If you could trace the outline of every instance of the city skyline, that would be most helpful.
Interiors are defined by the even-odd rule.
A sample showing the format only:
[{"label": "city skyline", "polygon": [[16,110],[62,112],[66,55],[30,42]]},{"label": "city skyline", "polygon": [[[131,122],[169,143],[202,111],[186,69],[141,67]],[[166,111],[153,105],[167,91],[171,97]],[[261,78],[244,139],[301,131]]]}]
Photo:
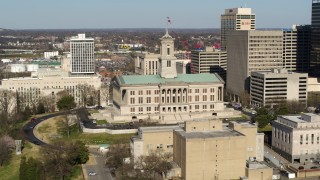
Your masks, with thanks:
[{"label": "city skyline", "polygon": [[212,1],[204,0],[200,3],[195,1],[187,0],[181,0],[171,1],[167,0],[150,2],[146,0],[133,1],[125,0],[119,1],[113,0],[105,1],[101,0],[85,1],[77,1],[73,0],[65,1],[46,1],[34,0],[26,1],[12,0],[1,3],[4,8],[0,13],[1,28],[14,29],[73,29],[86,28],[90,29],[99,28],[161,28],[165,27],[166,16],[170,16],[172,20],[171,28],[220,28],[220,15],[224,13],[224,10],[228,8],[245,7],[252,8],[253,13],[257,15],[257,28],[289,28],[294,24],[311,24],[311,1],[287,0],[278,1],[274,0],[256,2],[252,0],[236,0],[225,2],[217,0]]}]

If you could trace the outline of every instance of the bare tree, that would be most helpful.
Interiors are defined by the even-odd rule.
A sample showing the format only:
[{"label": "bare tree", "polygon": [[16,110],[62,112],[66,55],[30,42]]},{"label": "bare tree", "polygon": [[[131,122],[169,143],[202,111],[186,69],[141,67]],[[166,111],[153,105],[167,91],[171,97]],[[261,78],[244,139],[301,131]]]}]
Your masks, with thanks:
[{"label": "bare tree", "polygon": [[101,96],[101,102],[105,102],[106,104],[107,105],[108,105],[109,97],[110,99],[109,93],[110,95],[110,89],[109,91],[110,86],[108,85],[102,85],[101,88],[100,92]]},{"label": "bare tree", "polygon": [[42,154],[44,164],[45,172],[46,170],[48,176],[52,179],[64,179],[71,171],[72,167],[68,161],[68,157],[65,148],[67,143],[60,141],[54,143],[55,148],[45,147],[41,149],[40,153]]},{"label": "bare tree", "polygon": [[89,105],[90,106],[97,104],[98,104],[98,97],[99,91],[97,91],[94,87],[87,84],[78,84],[77,87],[78,88],[81,99],[81,102],[83,106]]},{"label": "bare tree", "polygon": [[16,96],[14,92],[7,90],[0,90],[0,110],[8,114],[10,114],[14,112],[16,105]]},{"label": "bare tree", "polygon": [[240,99],[242,107],[249,107],[250,103],[250,94],[246,91],[242,92],[240,95]]},{"label": "bare tree", "polygon": [[11,117],[16,113],[16,97],[14,92],[7,90],[0,90],[0,110],[1,122],[0,122],[2,127],[0,128],[5,128],[7,127],[15,122],[15,119]]},{"label": "bare tree", "polygon": [[42,103],[44,105],[46,113],[47,112],[54,112],[55,110],[55,101],[54,97],[53,97],[49,95],[50,96],[41,96],[39,100],[39,103]]},{"label": "bare tree", "polygon": [[7,162],[11,157],[11,153],[15,146],[14,140],[9,136],[5,135],[0,138],[0,167],[4,165],[6,161]]},{"label": "bare tree", "polygon": [[294,114],[296,114],[302,112],[306,109],[306,104],[304,103],[302,103],[296,100],[290,100],[292,101],[288,101],[286,102],[288,109],[289,113]]},{"label": "bare tree", "polygon": [[70,137],[71,126],[76,123],[77,119],[77,116],[75,115],[64,115],[63,118],[62,122],[63,128],[63,129],[66,133],[68,138]]},{"label": "bare tree", "polygon": [[143,156],[141,157],[141,161],[138,161],[138,167],[139,167],[144,170],[145,173],[147,173],[146,176],[156,179],[157,177],[167,173],[172,167],[171,166],[170,161],[172,161],[172,153],[168,153],[163,151],[162,149],[159,149],[152,152],[152,153],[147,156]]}]

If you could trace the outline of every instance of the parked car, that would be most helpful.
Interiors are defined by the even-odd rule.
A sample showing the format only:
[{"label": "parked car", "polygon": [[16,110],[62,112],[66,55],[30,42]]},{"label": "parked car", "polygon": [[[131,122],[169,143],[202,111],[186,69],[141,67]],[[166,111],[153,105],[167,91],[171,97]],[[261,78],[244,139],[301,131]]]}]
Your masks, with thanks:
[{"label": "parked car", "polygon": [[96,174],[96,172],[89,172],[88,175],[91,176],[95,176]]}]

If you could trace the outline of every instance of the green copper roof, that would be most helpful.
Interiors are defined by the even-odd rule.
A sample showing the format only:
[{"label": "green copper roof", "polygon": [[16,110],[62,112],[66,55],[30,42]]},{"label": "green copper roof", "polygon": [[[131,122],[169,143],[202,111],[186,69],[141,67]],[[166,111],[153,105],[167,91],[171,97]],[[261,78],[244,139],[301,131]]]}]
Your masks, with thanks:
[{"label": "green copper roof", "polygon": [[61,64],[61,62],[53,62],[43,61],[45,62],[37,61],[33,61],[30,63],[35,64],[43,65],[56,66],[60,66]]},{"label": "green copper roof", "polygon": [[168,79],[159,77],[161,76],[159,75],[133,75],[119,76],[119,79],[121,84],[130,85],[150,84],[154,84],[175,83],[181,82],[186,83],[223,83],[223,80],[215,74],[178,74],[176,78]]}]

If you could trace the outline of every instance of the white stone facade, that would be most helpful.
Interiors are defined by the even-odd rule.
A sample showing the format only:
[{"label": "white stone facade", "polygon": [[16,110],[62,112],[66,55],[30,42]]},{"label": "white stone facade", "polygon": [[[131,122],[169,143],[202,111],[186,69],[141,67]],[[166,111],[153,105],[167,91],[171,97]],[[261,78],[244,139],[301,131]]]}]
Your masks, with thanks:
[{"label": "white stone facade", "polygon": [[81,98],[78,86],[80,85],[86,84],[93,87],[97,90],[100,90],[101,84],[100,77],[96,76],[92,77],[60,77],[58,76],[52,77],[48,77],[34,78],[28,77],[30,78],[17,78],[3,79],[0,86],[0,89],[4,89],[13,91],[18,93],[24,98],[26,103],[30,104],[37,101],[41,96],[50,96],[54,99],[56,98],[56,94],[61,91],[66,90],[71,93],[74,97],[76,103],[81,104]]},{"label": "white stone facade", "polygon": [[272,123],[272,148],[285,158],[291,162],[295,162],[294,161],[302,163],[316,160],[320,152],[320,116],[315,114],[307,113],[302,115],[282,116],[278,116],[277,120]]},{"label": "white stone facade", "polygon": [[159,61],[158,75],[117,76],[113,82],[113,101],[114,107],[117,113],[113,115],[113,119],[129,121],[133,120],[150,118],[164,122],[179,122],[192,119],[193,115],[200,118],[205,117],[216,116],[218,112],[224,111],[223,94],[224,82],[218,74],[177,74],[176,65],[176,58],[174,55],[174,39],[167,32],[161,39],[161,49]]}]

